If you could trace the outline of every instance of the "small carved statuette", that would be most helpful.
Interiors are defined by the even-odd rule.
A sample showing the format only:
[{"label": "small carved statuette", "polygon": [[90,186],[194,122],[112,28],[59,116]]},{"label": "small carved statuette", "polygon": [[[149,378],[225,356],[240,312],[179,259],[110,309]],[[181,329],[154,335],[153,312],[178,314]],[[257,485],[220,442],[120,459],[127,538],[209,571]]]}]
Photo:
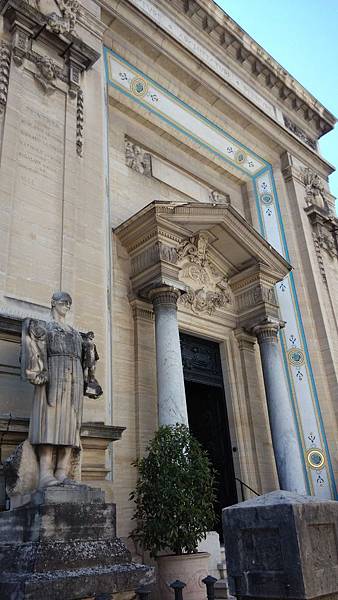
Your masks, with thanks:
[{"label": "small carved statuette", "polygon": [[60,34],[71,33],[74,31],[75,25],[78,17],[80,13],[80,5],[78,0],[56,0],[56,3],[61,13],[61,16],[55,13],[48,16],[47,28],[54,33]]},{"label": "small carved statuette", "polygon": [[315,205],[325,210],[328,210],[327,205],[325,192],[323,183],[317,174],[313,172],[310,168],[307,167],[303,169],[303,181],[305,186],[306,194],[306,201],[308,205]]},{"label": "small carved statuette", "polygon": [[39,73],[35,74],[35,78],[43,88],[45,94],[50,95],[54,92],[56,88],[53,82],[56,79],[58,71],[58,65],[50,58],[46,56],[42,56],[44,57],[39,57],[36,63]]},{"label": "small carved statuette", "polygon": [[134,144],[129,140],[125,140],[125,153],[126,165],[139,173],[144,175],[151,176],[151,155],[136,144]]},{"label": "small carved statuette", "polygon": [[97,398],[101,396],[103,392],[100,385],[95,377],[96,363],[99,359],[99,357],[94,340],[94,331],[90,331],[86,334],[82,334],[83,342],[83,353],[82,362],[84,374],[84,392],[86,396],[93,398]]}]

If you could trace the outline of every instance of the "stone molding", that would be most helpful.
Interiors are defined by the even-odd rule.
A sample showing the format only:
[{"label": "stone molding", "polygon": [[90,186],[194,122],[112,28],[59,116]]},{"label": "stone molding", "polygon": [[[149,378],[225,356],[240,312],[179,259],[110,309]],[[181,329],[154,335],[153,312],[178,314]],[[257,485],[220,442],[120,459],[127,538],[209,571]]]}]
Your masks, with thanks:
[{"label": "stone molding", "polygon": [[312,149],[316,151],[317,151],[317,145],[316,141],[309,136],[288,117],[285,115],[283,115],[284,121],[284,123],[287,129],[292,132],[295,136],[307,145]]},{"label": "stone molding", "polygon": [[11,53],[11,49],[9,44],[6,40],[1,40],[0,43],[0,116],[4,111],[6,106],[8,90],[10,69]]},{"label": "stone molding", "polygon": [[[332,129],[336,121],[335,117],[244,31],[239,29],[236,23],[218,7],[210,4],[209,0],[181,0],[175,4],[175,11],[181,10],[184,20],[188,20],[187,24],[199,35],[198,40],[181,27],[171,14],[167,6],[147,0],[128,0],[139,10],[195,55],[205,64],[262,109],[288,129],[281,114],[280,119],[276,117],[277,111],[282,112],[273,102],[273,97],[289,111],[295,112],[297,120],[301,119],[313,126],[319,137]],[[211,44],[222,49],[238,68],[237,80],[235,80],[233,71],[222,62],[214,57],[221,55],[218,51],[211,53],[207,48]],[[262,91],[260,95],[251,85],[245,82],[248,68],[251,78]],[[271,101],[264,98],[264,89],[273,94]],[[243,89],[239,88],[239,74],[242,70],[245,75],[241,81]],[[107,4],[101,0],[102,5]]]}]

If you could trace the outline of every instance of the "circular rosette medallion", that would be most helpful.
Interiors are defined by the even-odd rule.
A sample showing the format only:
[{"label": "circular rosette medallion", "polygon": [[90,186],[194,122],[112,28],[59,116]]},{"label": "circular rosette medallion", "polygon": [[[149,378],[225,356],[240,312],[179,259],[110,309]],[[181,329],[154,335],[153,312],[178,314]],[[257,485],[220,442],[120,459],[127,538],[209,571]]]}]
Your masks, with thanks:
[{"label": "circular rosette medallion", "polygon": [[265,192],[260,195],[261,201],[264,205],[268,205],[272,204],[273,200],[272,195],[269,193]]},{"label": "circular rosette medallion", "polygon": [[298,367],[303,365],[305,361],[304,353],[301,349],[297,348],[291,348],[288,352],[288,358],[289,362],[292,366],[296,366]]},{"label": "circular rosette medallion", "polygon": [[242,164],[246,162],[247,158],[247,157],[246,153],[242,150],[237,150],[235,154],[235,160],[238,164]]},{"label": "circular rosette medallion", "polygon": [[133,78],[130,84],[131,92],[136,96],[140,97],[144,97],[148,91],[148,84],[143,78],[139,77],[134,77],[136,78]]},{"label": "circular rosette medallion", "polygon": [[311,468],[316,469],[321,469],[324,467],[325,463],[325,457],[322,451],[318,449],[314,448],[313,448],[307,451],[307,460]]}]

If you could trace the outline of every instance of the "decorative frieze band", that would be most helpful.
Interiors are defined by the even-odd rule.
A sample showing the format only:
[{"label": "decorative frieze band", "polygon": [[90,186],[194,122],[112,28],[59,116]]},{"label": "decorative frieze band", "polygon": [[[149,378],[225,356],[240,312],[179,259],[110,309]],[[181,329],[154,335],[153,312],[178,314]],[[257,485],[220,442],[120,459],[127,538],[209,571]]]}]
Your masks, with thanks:
[{"label": "decorative frieze band", "polygon": [[236,304],[239,311],[251,307],[256,306],[261,303],[268,303],[276,307],[278,306],[278,304],[275,292],[274,287],[268,287],[258,284],[257,285],[247,290],[240,294],[236,298]]},{"label": "decorative frieze band", "polygon": [[316,141],[311,138],[299,127],[291,120],[285,115],[283,115],[284,121],[286,128],[299,138],[300,140],[306,144],[311,148],[314,150],[317,150],[317,146]]}]

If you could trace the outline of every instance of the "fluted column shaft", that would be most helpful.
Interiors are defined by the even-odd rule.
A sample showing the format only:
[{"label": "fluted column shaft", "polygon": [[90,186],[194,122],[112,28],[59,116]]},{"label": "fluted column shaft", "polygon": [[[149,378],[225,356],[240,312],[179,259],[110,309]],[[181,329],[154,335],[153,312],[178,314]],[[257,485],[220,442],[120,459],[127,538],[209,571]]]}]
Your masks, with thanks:
[{"label": "fluted column shaft", "polygon": [[295,420],[284,374],[280,351],[278,344],[278,331],[280,327],[279,322],[269,319],[253,328],[253,332],[257,335],[260,351],[268,409],[273,445],[280,487],[284,490],[307,494],[300,443],[298,439]]},{"label": "fluted column shaft", "polygon": [[188,424],[188,420],[181,353],[177,315],[177,302],[180,292],[174,288],[168,286],[164,286],[151,291],[150,297],[153,303],[155,315],[156,357],[157,373],[158,405],[159,425],[170,425],[178,423]]}]

